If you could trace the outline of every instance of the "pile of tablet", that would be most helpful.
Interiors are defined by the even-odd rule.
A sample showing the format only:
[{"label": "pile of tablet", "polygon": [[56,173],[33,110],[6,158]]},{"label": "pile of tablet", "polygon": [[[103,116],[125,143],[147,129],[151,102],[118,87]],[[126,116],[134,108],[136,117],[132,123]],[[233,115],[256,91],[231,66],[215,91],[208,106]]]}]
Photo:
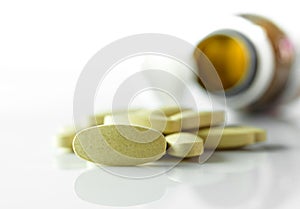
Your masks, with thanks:
[{"label": "pile of tablet", "polygon": [[120,166],[135,165],[156,161],[166,154],[176,157],[184,158],[200,156],[204,151],[204,149],[234,149],[266,140],[266,134],[265,130],[258,128],[238,125],[234,126],[225,126],[225,113],[222,111],[198,112],[188,108],[170,107],[164,107],[156,109],[137,109],[126,111],[116,111],[108,113],[102,113],[91,117],[91,122],[89,127],[78,132],[68,129],[57,137],[57,145],[74,151],[76,155],[86,160],[99,164]]}]

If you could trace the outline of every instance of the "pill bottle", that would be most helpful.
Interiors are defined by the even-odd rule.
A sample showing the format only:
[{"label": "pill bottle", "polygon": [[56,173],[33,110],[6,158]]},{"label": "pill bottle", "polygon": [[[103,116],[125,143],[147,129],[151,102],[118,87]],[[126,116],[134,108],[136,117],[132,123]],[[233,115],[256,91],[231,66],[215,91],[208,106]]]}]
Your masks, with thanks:
[{"label": "pill bottle", "polygon": [[208,78],[211,72],[211,68],[206,68],[199,58],[199,52],[204,54],[215,68],[223,87],[222,89],[214,88],[212,79],[209,90],[200,80],[197,81],[201,88],[210,91],[217,97],[219,91],[224,90],[228,107],[255,112],[267,111],[287,101],[290,101],[298,96],[300,83],[299,70],[296,63],[296,48],[291,40],[283,30],[272,21],[266,18],[256,15],[244,14],[230,18],[227,22],[223,22],[220,26],[206,35],[196,43],[197,50],[194,51],[193,55],[197,65],[197,70],[201,76]]}]

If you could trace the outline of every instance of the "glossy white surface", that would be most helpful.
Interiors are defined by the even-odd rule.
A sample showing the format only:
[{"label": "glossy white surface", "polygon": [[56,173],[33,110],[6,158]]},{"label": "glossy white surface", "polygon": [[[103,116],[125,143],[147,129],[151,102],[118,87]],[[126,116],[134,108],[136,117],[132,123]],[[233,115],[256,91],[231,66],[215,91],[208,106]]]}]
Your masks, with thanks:
[{"label": "glossy white surface", "polygon": [[[110,174],[97,167],[86,169],[77,177],[74,186],[74,191],[79,198],[85,201],[95,203],[104,206],[124,206],[141,205],[140,208],[159,208],[164,207],[173,208],[179,208],[185,206],[189,208],[287,208],[300,206],[299,204],[293,204],[297,199],[300,193],[300,170],[297,165],[300,159],[298,138],[299,134],[296,127],[273,119],[259,118],[247,123],[263,126],[269,130],[269,142],[245,148],[241,150],[225,151],[216,152],[205,164],[197,164],[195,159],[182,162],[174,168],[165,174],[157,177],[140,180],[121,178]],[[130,172],[138,173],[136,168],[125,168]]]},{"label": "glossy white surface", "polygon": [[[0,108],[0,127],[1,132],[0,147],[0,161],[1,165],[0,180],[0,208],[26,208],[35,209],[70,208],[74,209],[107,208],[114,206],[134,206],[134,208],[189,208],[222,208],[255,209],[278,208],[291,209],[300,208],[299,198],[300,194],[300,143],[299,120],[299,102],[289,114],[294,123],[273,118],[260,118],[252,119],[240,118],[234,119],[245,124],[252,124],[266,128],[269,134],[268,142],[236,151],[216,152],[210,160],[201,166],[192,160],[183,162],[169,172],[156,178],[140,180],[125,179],[110,175],[96,167],[88,166],[71,154],[65,154],[54,149],[52,145],[53,139],[60,128],[72,123],[72,101],[77,79],[84,65],[97,51],[110,42],[128,35],[147,32],[154,32],[170,34],[183,38],[196,34],[195,30],[202,31],[202,27],[194,28],[197,24],[209,29],[209,16],[246,12],[255,12],[274,17],[295,32],[292,36],[299,38],[299,28],[295,26],[300,18],[296,1],[288,0],[272,2],[272,10],[268,1],[209,1],[204,5],[198,2],[152,1],[148,3],[138,0],[129,5],[127,1],[69,1],[55,0],[46,2],[33,0],[25,1],[0,1],[0,93],[1,97]],[[137,174],[145,169],[129,168],[121,171]]]},{"label": "glossy white surface", "polygon": [[[49,139],[43,137],[47,131],[46,123],[42,130],[29,129],[27,125],[18,125],[13,129],[5,129],[1,134],[7,139],[11,137],[10,141],[1,140],[1,156],[2,168],[1,173],[0,204],[1,208],[29,207],[34,208],[51,208],[55,207],[62,208],[68,207],[77,208],[106,208],[106,206],[136,206],[136,208],[179,208],[187,206],[191,208],[296,208],[300,206],[298,199],[300,192],[300,170],[298,165],[300,158],[299,127],[295,124],[273,118],[262,118],[248,119],[244,117],[236,120],[246,124],[264,127],[268,130],[268,142],[247,147],[241,150],[223,151],[217,151],[205,164],[198,164],[196,159],[186,160],[182,162],[168,172],[153,178],[136,179],[120,177],[109,173],[102,168],[87,164],[70,153],[66,153],[53,148]],[[166,158],[151,165],[139,167],[113,167],[112,171],[133,176],[149,175],[149,170],[156,170],[168,165],[173,162],[173,158]],[[31,139],[28,138],[30,132]]]}]

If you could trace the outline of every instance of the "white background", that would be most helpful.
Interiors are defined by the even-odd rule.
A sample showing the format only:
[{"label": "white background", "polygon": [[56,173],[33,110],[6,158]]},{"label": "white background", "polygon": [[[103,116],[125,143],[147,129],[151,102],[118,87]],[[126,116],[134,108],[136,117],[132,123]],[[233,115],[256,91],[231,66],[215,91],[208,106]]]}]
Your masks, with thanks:
[{"label": "white background", "polygon": [[[112,1],[55,1],[0,1],[0,123],[1,127],[0,152],[0,162],[2,166],[0,174],[0,208],[100,208],[104,205],[122,205],[121,197],[123,193],[126,202],[127,194],[144,194],[149,197],[162,189],[145,191],[149,184],[134,192],[130,182],[119,183],[125,191],[120,195],[110,188],[118,186],[113,179],[106,184],[106,189],[98,190],[102,186],[101,179],[93,176],[91,185],[97,186],[90,191],[88,187],[76,190],[76,181],[80,187],[83,162],[78,161],[70,155],[62,155],[54,154],[51,144],[58,130],[63,126],[72,122],[72,100],[77,79],[85,64],[99,49],[113,41],[129,35],[141,33],[165,33],[184,39],[195,33],[200,33],[210,28],[210,20],[237,13],[257,13],[274,19],[288,31],[295,41],[300,34],[299,23],[300,15],[296,1],[289,0],[281,1],[229,1],[188,1],[134,1],[128,0]],[[258,118],[244,121],[250,124],[255,123],[267,128],[270,134],[269,141],[264,147],[253,147],[253,151],[218,153],[211,163],[203,167],[187,168],[188,174],[181,170],[167,179],[175,179],[178,184],[164,182],[168,184],[165,195],[151,198],[156,201],[146,204],[147,200],[137,208],[183,208],[299,208],[299,202],[297,198],[300,172],[297,168],[299,159],[298,127],[274,119]],[[65,168],[64,160],[77,169],[60,169],[57,167]],[[102,198],[111,200],[100,206]],[[149,185],[161,185],[161,179]],[[86,198],[78,197],[79,192],[83,192]],[[142,196],[133,199],[142,201]],[[230,159],[224,162],[218,158]],[[89,200],[97,204],[92,204],[84,200]]]}]

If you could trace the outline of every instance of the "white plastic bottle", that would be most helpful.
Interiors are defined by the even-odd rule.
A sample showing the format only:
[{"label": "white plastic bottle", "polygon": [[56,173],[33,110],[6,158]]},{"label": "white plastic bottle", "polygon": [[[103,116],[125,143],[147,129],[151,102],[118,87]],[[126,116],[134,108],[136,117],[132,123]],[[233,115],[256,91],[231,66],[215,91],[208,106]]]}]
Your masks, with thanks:
[{"label": "white plastic bottle", "polygon": [[[215,68],[220,78],[223,85],[223,89],[214,88],[213,81],[208,88],[203,86],[199,79],[199,86],[211,92],[218,98],[218,91],[224,91],[226,96],[227,105],[231,108],[252,111],[266,111],[287,101],[290,101],[298,96],[300,92],[300,72],[299,66],[297,63],[296,48],[294,44],[285,32],[274,23],[266,18],[255,15],[240,15],[222,22],[220,26],[196,43],[197,47],[205,54]],[[209,77],[211,69],[206,69],[205,65],[201,64],[201,59],[198,60],[199,50],[196,50],[193,55],[197,62],[199,74],[205,77]]]}]

